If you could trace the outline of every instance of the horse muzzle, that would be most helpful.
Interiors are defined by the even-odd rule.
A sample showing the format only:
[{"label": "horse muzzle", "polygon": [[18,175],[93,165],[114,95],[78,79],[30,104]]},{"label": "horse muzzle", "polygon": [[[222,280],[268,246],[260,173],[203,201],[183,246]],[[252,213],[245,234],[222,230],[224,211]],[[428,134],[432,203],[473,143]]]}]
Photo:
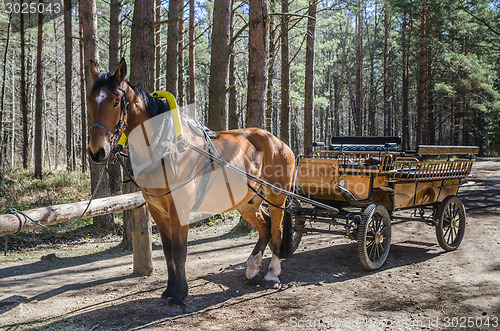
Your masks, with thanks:
[{"label": "horse muzzle", "polygon": [[90,156],[92,162],[98,165],[103,165],[105,164],[109,153],[106,149],[102,147],[98,149],[95,153],[92,151],[90,147],[88,148],[88,152]]}]

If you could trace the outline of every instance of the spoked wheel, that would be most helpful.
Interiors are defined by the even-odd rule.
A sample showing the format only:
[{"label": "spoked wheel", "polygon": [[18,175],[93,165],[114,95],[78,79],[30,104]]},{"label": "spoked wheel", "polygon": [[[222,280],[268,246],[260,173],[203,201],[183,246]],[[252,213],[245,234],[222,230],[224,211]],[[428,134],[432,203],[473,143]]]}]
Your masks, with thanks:
[{"label": "spoked wheel", "polygon": [[358,229],[357,240],[358,256],[363,267],[368,270],[375,270],[381,267],[385,262],[389,253],[391,237],[391,218],[386,208],[380,204],[370,204],[365,210],[362,215]]},{"label": "spoked wheel", "polygon": [[[283,223],[282,221],[283,236],[282,243],[280,249],[279,258],[287,258],[291,257],[298,247],[300,243],[304,229],[305,221],[300,218],[295,216],[291,209],[300,207],[300,203],[297,199],[287,198],[286,205],[288,208],[284,210]],[[269,243],[269,248],[273,251],[273,245],[271,240]]]},{"label": "spoked wheel", "polygon": [[446,251],[452,251],[458,248],[462,241],[465,233],[466,217],[463,204],[459,198],[455,196],[447,196],[440,204],[435,217],[436,223],[436,234],[439,245]]}]

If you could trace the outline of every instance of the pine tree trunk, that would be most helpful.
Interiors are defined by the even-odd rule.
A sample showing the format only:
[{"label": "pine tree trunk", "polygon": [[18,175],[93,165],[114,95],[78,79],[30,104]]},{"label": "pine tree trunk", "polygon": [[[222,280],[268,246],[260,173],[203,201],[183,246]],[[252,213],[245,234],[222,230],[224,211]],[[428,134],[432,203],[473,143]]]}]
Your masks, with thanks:
[{"label": "pine tree trunk", "polygon": [[432,48],[428,47],[427,52],[427,84],[426,88],[427,88],[426,92],[427,98],[427,116],[426,114],[427,122],[427,126],[426,124],[427,132],[426,136],[428,140],[427,143],[432,145],[436,144],[436,135],[434,103],[433,80],[432,61],[433,61],[431,49]]},{"label": "pine tree trunk", "polygon": [[[34,173],[35,177],[42,178],[42,125],[43,107],[43,99],[42,95],[43,81],[43,46],[44,24],[44,16],[42,11],[38,15],[38,25],[37,48],[36,84],[36,97],[35,120],[34,152]],[[39,3],[43,3],[43,0],[39,0]]]},{"label": "pine tree trunk", "polygon": [[[98,63],[97,42],[97,27],[96,2],[89,0],[81,0],[80,3],[84,50],[84,60],[85,74],[86,90],[90,92],[93,82],[89,72],[90,62],[92,60]],[[107,173],[104,171],[100,186],[96,194],[96,198],[102,197],[106,197],[110,195],[109,188],[109,181]],[[94,218],[94,223],[103,228],[111,228],[115,226],[113,220],[113,215],[110,214]],[[91,180],[91,187],[92,193],[96,189],[98,181],[102,168],[90,162]]]},{"label": "pine tree trunk", "polygon": [[290,143],[290,101],[290,74],[289,51],[288,28],[289,30],[289,4],[288,0],[282,0],[281,35],[281,102],[280,137],[282,141],[289,145]]},{"label": "pine tree trunk", "polygon": [[387,0],[384,0],[384,49],[383,53],[384,69],[384,91],[383,95],[384,99],[384,135],[388,137],[391,133],[391,113],[389,87],[389,52],[388,41],[389,33],[388,10],[388,5]]},{"label": "pine tree trunk", "polygon": [[[110,21],[109,34],[110,38],[109,43],[109,66],[108,68],[110,72],[114,72],[119,64],[121,57],[121,44],[122,30],[121,26],[122,10],[122,4],[121,0],[110,0]],[[117,161],[115,164],[108,163],[108,173],[110,174],[109,183],[110,194],[113,195],[122,190],[121,179],[121,170],[120,165]]]},{"label": "pine tree trunk", "polygon": [[257,0],[249,2],[249,45],[248,56],[249,60],[248,69],[248,83],[246,127],[263,127],[264,108],[266,83],[266,70],[268,30],[268,15],[267,8],[268,0]]},{"label": "pine tree trunk", "polygon": [[82,173],[86,173],[87,167],[87,122],[86,99],[85,77],[84,66],[83,39],[83,29],[81,11],[81,3],[79,3],[79,57],[80,61],[79,62],[80,66],[79,70],[80,80],[80,97],[81,119],[81,169]]},{"label": "pine tree trunk", "polygon": [[6,41],[3,59],[2,85],[0,100],[0,142],[2,142],[0,149],[0,196],[4,196],[4,160],[6,149],[2,147],[5,146],[3,127],[3,118],[5,111],[5,88],[7,79],[6,74],[7,60],[7,56],[9,48],[10,34],[11,20],[12,16],[10,13],[8,24]]},{"label": "pine tree trunk", "polygon": [[[230,48],[229,71],[229,78],[228,82],[229,86],[228,116],[228,129],[236,129],[240,126],[238,125],[239,120],[237,110],[236,90],[235,83],[236,85],[235,68],[234,42],[230,44]],[[234,0],[231,0],[231,12],[230,35],[230,40],[232,40],[234,33],[234,23],[233,25],[234,17]]]},{"label": "pine tree trunk", "polygon": [[[155,77],[155,84],[151,85],[151,89],[153,89],[157,91],[161,89],[161,26],[159,25],[155,27]],[[162,7],[161,4],[161,0],[156,0],[155,9],[155,19],[157,22],[161,21],[161,11]]]},{"label": "pine tree trunk", "polygon": [[208,123],[208,127],[217,131],[226,129],[226,122],[227,112],[226,101],[227,79],[230,50],[230,42],[229,38],[230,28],[231,0],[215,0],[214,5],[212,39],[211,62],[210,71],[209,94]]},{"label": "pine tree trunk", "polygon": [[314,68],[315,34],[316,18],[317,2],[313,0],[309,7],[307,29],[306,54],[305,74],[304,105],[304,154],[306,154],[308,149],[313,144],[314,130],[313,126],[314,110]]},{"label": "pine tree trunk", "polygon": [[407,35],[407,15],[406,10],[403,15],[402,36],[402,60],[403,64],[402,85],[402,125],[403,129],[402,131],[403,149],[408,150],[410,145],[409,114],[409,65],[408,56],[409,52],[408,47],[409,43],[408,42],[409,39]]},{"label": "pine tree trunk", "polygon": [[[462,140],[463,138],[462,145],[466,146],[470,144],[469,125],[469,117],[468,119],[469,113],[468,104],[467,91],[464,89],[462,97],[463,113]],[[469,37],[467,34],[465,37],[465,41],[464,46],[465,50],[464,52],[466,57],[468,57],[469,49]]]},{"label": "pine tree trunk", "polygon": [[169,2],[168,21],[167,50],[166,90],[173,94],[177,99],[178,95],[177,86],[178,88],[178,64],[179,30],[179,22],[181,6],[182,1],[178,0],[170,0]]},{"label": "pine tree trunk", "polygon": [[23,142],[22,151],[23,169],[28,169],[28,155],[29,151],[28,130],[28,105],[26,89],[26,65],[25,47],[26,43],[25,36],[24,19],[24,15],[21,11],[20,16],[20,60],[21,64],[20,79],[20,111],[22,115],[22,122]]},{"label": "pine tree trunk", "polygon": [[[179,13],[180,17],[179,24],[179,29],[178,64],[178,104],[181,108],[185,103],[185,85],[184,78],[185,74],[184,65],[184,11],[182,8]],[[180,5],[183,6],[183,4]]]},{"label": "pine tree trunk", "polygon": [[274,20],[274,16],[270,16],[269,33],[269,41],[270,39],[269,52],[268,78],[267,85],[266,107],[265,120],[265,127],[267,131],[272,132],[272,128],[273,102],[273,98],[274,80],[273,82],[274,74],[275,53],[276,45],[276,34]]},{"label": "pine tree trunk", "polygon": [[425,136],[424,138],[425,131],[424,131],[426,108],[426,86],[427,82],[426,67],[427,69],[426,52],[427,47],[426,44],[426,10],[425,3],[422,3],[421,12],[420,40],[419,63],[419,75],[417,95],[417,113],[416,136],[416,141],[417,145],[424,143]]},{"label": "pine tree trunk", "polygon": [[65,88],[66,128],[66,167],[68,171],[72,171],[72,118],[72,68],[72,21],[71,12],[72,14],[71,0],[64,0],[64,31],[65,53]]},{"label": "pine tree trunk", "polygon": [[196,100],[195,89],[195,65],[194,61],[195,61],[195,28],[194,18],[195,12],[195,5],[194,0],[189,0],[189,8],[190,12],[189,17],[189,104],[195,104]]},{"label": "pine tree trunk", "polygon": [[363,133],[363,59],[364,55],[363,46],[363,0],[357,0],[356,19],[356,87],[356,91],[355,118],[355,125],[356,135],[361,136]]}]

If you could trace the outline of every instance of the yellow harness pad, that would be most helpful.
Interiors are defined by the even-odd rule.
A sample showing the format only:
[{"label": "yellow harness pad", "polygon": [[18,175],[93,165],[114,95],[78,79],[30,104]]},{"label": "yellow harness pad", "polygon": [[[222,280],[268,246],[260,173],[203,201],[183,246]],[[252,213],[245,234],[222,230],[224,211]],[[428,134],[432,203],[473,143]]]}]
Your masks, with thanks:
[{"label": "yellow harness pad", "polygon": [[173,118],[175,137],[177,138],[182,135],[182,125],[179,112],[175,98],[170,92],[166,91],[156,91],[150,94],[156,98],[165,98],[167,101]]}]

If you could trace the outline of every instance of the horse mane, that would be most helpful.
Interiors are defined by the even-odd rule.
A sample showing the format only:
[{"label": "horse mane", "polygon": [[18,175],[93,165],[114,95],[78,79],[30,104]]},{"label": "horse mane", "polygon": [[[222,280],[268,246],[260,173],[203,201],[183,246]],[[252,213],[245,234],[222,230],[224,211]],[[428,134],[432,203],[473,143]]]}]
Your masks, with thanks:
[{"label": "horse mane", "polygon": [[[136,86],[127,81],[126,81],[129,85],[142,99],[145,105],[147,110],[150,117],[156,116],[170,110],[169,105],[164,102],[159,98],[154,98],[148,93]],[[118,93],[118,86],[114,79],[114,75],[109,72],[101,73],[94,83],[92,87],[91,93],[101,89],[101,88],[106,87],[112,91],[116,96]]]}]

